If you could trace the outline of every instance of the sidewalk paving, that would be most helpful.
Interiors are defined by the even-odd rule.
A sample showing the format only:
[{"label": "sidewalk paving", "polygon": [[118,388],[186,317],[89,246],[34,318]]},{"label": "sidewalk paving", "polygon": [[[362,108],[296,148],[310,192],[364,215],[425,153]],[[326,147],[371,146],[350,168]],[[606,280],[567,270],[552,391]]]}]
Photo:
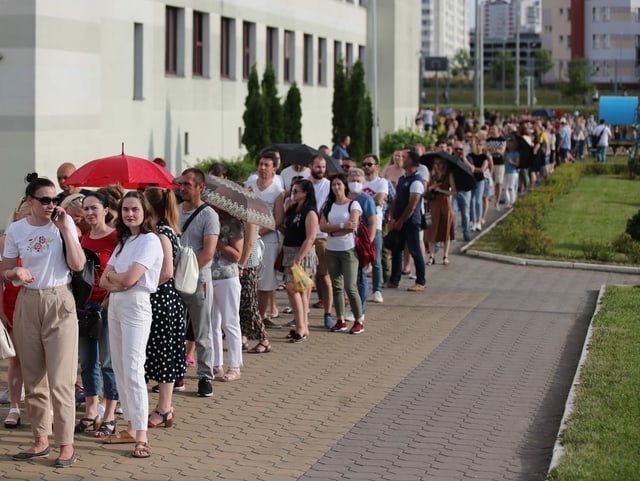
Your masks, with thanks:
[{"label": "sidewalk paving", "polygon": [[[149,436],[154,455],[148,460],[130,458],[131,445],[105,446],[89,434],[77,435],[76,448],[81,459],[70,470],[52,469],[57,450],[48,458],[25,462],[12,461],[10,455],[28,446],[32,437],[25,413],[19,430],[0,429],[0,479],[11,480],[266,480],[508,480],[544,480],[566,399],[598,291],[602,284],[636,284],[639,277],[627,274],[512,265],[451,253],[449,266],[443,266],[440,252],[437,265],[428,267],[428,291],[414,294],[402,289],[384,291],[385,304],[368,303],[366,332],[358,336],[329,332],[322,328],[322,310],[312,310],[312,332],[307,342],[291,345],[284,340],[287,328],[269,330],[274,347],[272,354],[246,355],[241,381],[214,384],[214,398],[196,398],[197,378],[190,368],[186,393],[174,393],[176,420],[173,428],[151,430]],[[1,387],[6,387],[6,361],[0,361]],[[8,405],[0,407],[0,416],[6,416]],[[409,287],[414,281],[403,280],[401,288]],[[150,393],[151,406],[158,395]],[[290,318],[280,315],[283,325]]]}]

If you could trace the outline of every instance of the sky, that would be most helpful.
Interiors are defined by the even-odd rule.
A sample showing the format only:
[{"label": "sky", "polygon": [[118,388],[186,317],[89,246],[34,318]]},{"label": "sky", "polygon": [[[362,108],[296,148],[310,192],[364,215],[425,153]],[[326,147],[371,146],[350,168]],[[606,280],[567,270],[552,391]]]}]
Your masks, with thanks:
[{"label": "sky", "polygon": [[472,29],[476,28],[475,27],[475,10],[476,0],[467,0],[468,4],[469,14],[469,27]]}]

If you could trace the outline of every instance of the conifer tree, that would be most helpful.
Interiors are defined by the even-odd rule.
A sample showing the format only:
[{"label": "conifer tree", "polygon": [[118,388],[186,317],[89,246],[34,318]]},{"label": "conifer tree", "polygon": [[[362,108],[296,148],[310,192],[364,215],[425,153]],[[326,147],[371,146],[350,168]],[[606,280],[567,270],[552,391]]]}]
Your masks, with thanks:
[{"label": "conifer tree", "polygon": [[283,109],[278,94],[275,72],[270,62],[268,62],[264,72],[261,86],[266,114],[266,119],[265,128],[267,131],[269,139],[268,143],[281,143],[283,140]]},{"label": "conifer tree", "polygon": [[266,127],[266,111],[260,89],[260,85],[255,63],[251,69],[248,81],[248,93],[245,102],[245,111],[243,115],[244,127],[244,131],[241,139],[251,157],[255,158],[260,150],[270,143]]},{"label": "conifer tree", "polygon": [[345,71],[343,59],[341,58],[335,67],[334,76],[334,88],[332,106],[332,111],[333,115],[332,122],[332,139],[333,145],[338,143],[342,135],[351,135],[348,115],[349,109],[347,93],[347,79]]},{"label": "conifer tree", "polygon": [[287,93],[283,107],[283,128],[284,132],[283,143],[302,143],[301,131],[302,125],[301,93],[296,83],[294,82],[289,89]]}]

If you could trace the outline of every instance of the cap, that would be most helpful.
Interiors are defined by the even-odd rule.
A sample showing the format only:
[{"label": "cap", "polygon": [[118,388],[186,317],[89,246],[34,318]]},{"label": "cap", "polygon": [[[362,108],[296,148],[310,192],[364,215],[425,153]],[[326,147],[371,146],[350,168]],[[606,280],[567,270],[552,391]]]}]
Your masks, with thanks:
[{"label": "cap", "polygon": [[565,123],[567,122],[566,117],[565,119],[564,117],[560,119],[560,123]]},{"label": "cap", "polygon": [[577,109],[574,113],[574,116],[579,116],[580,114],[580,113]]}]

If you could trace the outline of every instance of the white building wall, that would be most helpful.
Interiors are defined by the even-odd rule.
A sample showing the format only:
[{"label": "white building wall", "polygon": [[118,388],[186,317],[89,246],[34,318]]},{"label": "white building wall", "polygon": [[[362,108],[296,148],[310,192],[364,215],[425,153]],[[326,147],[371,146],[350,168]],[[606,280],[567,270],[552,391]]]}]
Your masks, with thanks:
[{"label": "white building wall", "polygon": [[422,44],[431,46],[422,53],[426,56],[442,56],[451,59],[459,49],[469,50],[469,33],[468,4],[467,0],[422,0]]},{"label": "white building wall", "polygon": [[[247,86],[242,78],[242,20],[256,23],[256,59],[260,79],[266,63],[266,26],[278,27],[280,64],[276,73],[282,99],[290,86],[284,85],[282,68],[284,29],[295,31],[295,78],[302,93],[303,141],[314,146],[331,143],[331,105],[333,93],[334,40],[341,42],[343,55],[351,43],[355,61],[362,46],[367,55],[373,50],[367,44],[367,9],[358,2],[339,0],[312,2],[301,0],[175,0],[168,5],[183,9],[183,76],[165,76],[165,1],[155,0],[0,0],[0,141],[3,164],[7,166],[0,178],[0,200],[7,215],[18,197],[23,194],[25,173],[35,171],[54,180],[58,164],[72,162],[79,166],[92,159],[119,153],[123,141],[127,153],[148,158],[163,157],[174,174],[206,157],[237,158],[246,152],[239,141]],[[379,38],[379,97],[385,106],[378,112],[383,133],[411,124],[417,108],[420,37],[420,0],[378,0]],[[192,77],[192,19],[194,9],[208,14],[210,31],[207,58],[211,74],[206,78]],[[303,85],[303,34],[313,35],[315,57],[319,35],[327,39],[326,86],[317,86],[317,66],[314,60],[311,85]],[[220,79],[220,16],[236,19],[235,79]],[[134,22],[143,27],[143,99],[134,100]],[[364,67],[371,87],[370,55]],[[189,148],[185,153],[185,136],[188,132]]]}]

